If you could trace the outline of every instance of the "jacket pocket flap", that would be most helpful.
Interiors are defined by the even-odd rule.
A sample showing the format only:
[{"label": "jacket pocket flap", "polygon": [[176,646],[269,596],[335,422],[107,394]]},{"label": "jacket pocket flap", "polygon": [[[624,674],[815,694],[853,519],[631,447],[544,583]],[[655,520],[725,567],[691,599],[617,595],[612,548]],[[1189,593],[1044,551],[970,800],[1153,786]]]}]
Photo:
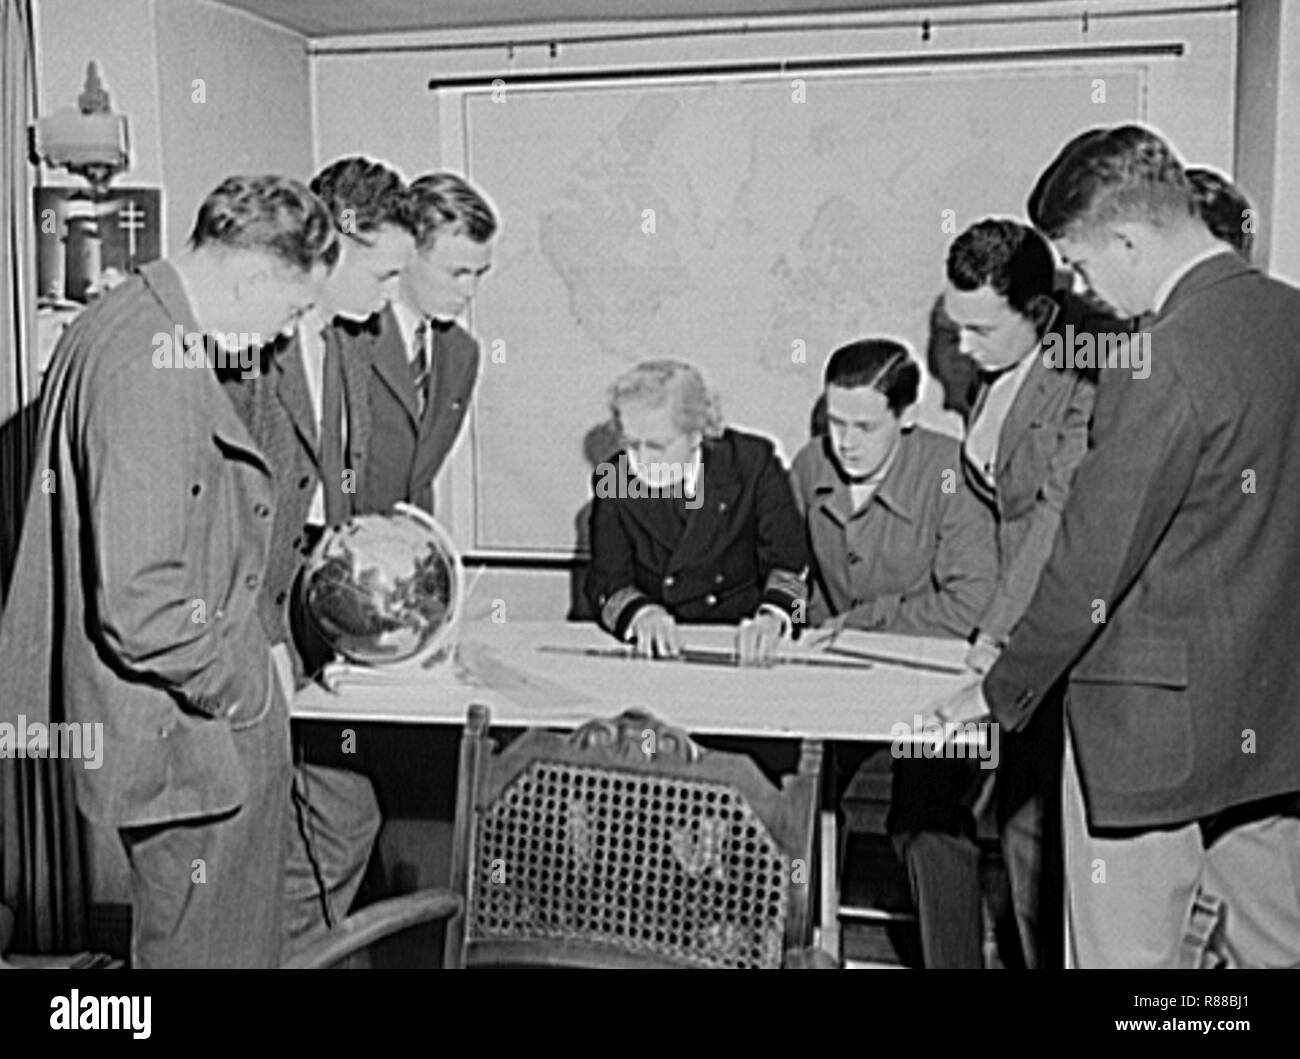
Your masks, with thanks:
[{"label": "jacket pocket flap", "polygon": [[1071,677],[1073,681],[1106,683],[1142,684],[1183,689],[1188,684],[1187,643],[1184,639],[1118,636],[1084,657],[1075,668]]}]

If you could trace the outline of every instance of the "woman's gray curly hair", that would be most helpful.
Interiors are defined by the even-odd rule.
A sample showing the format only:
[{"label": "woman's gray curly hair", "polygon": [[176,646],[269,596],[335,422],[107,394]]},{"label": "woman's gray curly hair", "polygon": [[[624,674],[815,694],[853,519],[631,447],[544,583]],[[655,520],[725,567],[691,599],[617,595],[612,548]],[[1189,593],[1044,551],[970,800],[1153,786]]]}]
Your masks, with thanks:
[{"label": "woman's gray curly hair", "polygon": [[642,362],[618,378],[609,389],[609,404],[614,423],[619,424],[619,409],[626,404],[641,403],[657,408],[669,400],[673,401],[674,423],[684,432],[700,431],[705,438],[719,438],[724,432],[719,400],[716,395],[707,385],[698,369],[684,362],[670,359],[661,359]]}]

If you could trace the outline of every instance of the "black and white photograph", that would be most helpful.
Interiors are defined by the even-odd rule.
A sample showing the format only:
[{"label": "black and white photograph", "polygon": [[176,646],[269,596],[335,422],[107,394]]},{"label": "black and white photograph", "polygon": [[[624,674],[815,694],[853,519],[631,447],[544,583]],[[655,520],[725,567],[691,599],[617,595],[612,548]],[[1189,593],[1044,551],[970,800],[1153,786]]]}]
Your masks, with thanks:
[{"label": "black and white photograph", "polygon": [[[0,970],[343,970],[377,1004],[396,980],[372,972],[478,968],[960,970],[1035,972],[1016,989],[1106,1040],[1159,1033],[1244,1036],[1266,1024],[1268,978],[1191,979],[1165,971],[1300,969],[1300,2],[1261,0],[3,0],[0,306]],[[164,1039],[188,1011],[184,977],[23,975],[22,1026]],[[1005,978],[873,978],[880,1004],[1001,999]]]}]

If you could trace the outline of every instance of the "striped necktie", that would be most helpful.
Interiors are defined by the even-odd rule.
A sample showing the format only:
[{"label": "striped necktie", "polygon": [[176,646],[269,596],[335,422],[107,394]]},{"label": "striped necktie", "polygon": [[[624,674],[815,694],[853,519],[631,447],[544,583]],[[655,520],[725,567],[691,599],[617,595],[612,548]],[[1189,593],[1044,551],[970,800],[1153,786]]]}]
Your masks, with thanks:
[{"label": "striped necktie", "polygon": [[411,376],[416,399],[417,419],[422,421],[428,404],[428,386],[431,369],[431,348],[433,340],[431,323],[426,318],[417,328],[415,334],[415,355],[411,362]]}]

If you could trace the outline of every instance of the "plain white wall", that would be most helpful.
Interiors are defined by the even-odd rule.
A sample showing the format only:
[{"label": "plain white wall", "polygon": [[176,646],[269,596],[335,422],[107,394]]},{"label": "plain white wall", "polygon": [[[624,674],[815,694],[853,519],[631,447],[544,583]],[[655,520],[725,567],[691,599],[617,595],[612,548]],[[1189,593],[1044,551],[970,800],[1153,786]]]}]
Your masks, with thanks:
[{"label": "plain white wall", "polygon": [[234,173],[278,172],[307,180],[313,169],[310,80],[305,38],[205,0],[163,0],[156,7],[156,27],[158,104],[163,132],[163,156],[170,252],[175,253],[185,241],[201,200],[223,176]]},{"label": "plain white wall", "polygon": [[1296,284],[1300,284],[1300,4],[1291,2],[1281,4],[1281,31],[1279,39],[1278,131],[1276,144],[1273,209],[1271,217],[1264,217],[1264,223],[1270,225],[1271,273]]}]

